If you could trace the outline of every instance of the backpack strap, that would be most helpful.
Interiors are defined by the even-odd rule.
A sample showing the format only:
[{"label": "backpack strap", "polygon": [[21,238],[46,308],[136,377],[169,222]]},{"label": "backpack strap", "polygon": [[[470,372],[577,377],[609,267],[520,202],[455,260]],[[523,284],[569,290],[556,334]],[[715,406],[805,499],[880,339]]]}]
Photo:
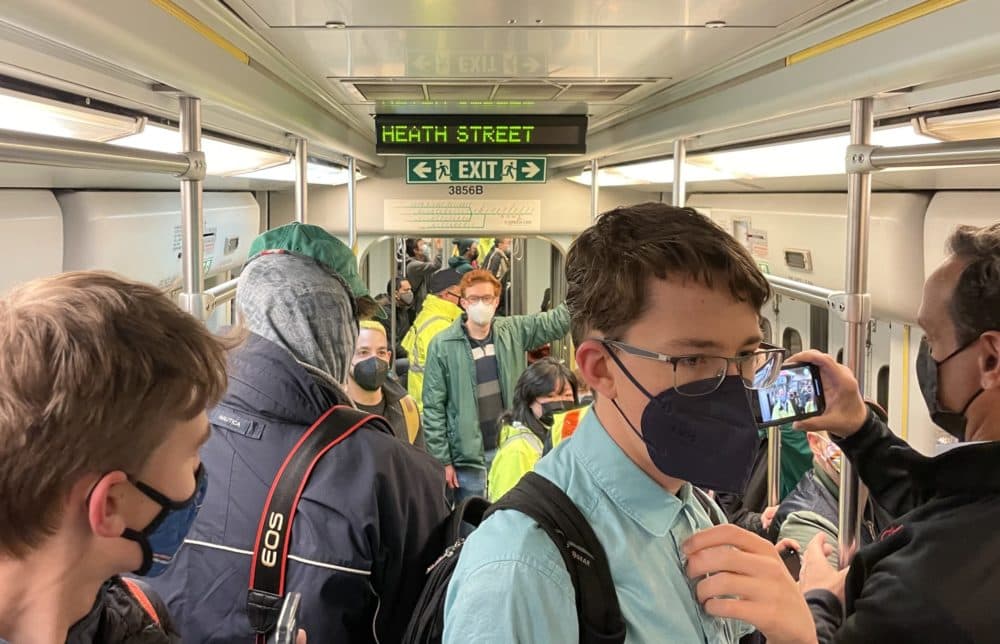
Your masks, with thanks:
[{"label": "backpack strap", "polygon": [[707,493],[699,487],[692,485],[691,490],[692,494],[701,506],[708,516],[713,525],[721,525],[728,522],[724,515],[722,515]]},{"label": "backpack strap", "polygon": [[323,455],[366,424],[383,424],[385,430],[391,432],[384,419],[350,407],[338,405],[325,412],[302,436],[285,458],[272,483],[261,515],[252,556],[247,603],[247,614],[258,643],[262,643],[265,635],[276,627],[283,600],[292,527],[298,502],[315,466]]},{"label": "backpack strap", "polygon": [[160,618],[152,602],[139,583],[134,580],[124,577],[120,578],[129,594],[135,599],[143,610],[156,626],[161,626]]},{"label": "backpack strap", "polygon": [[500,510],[508,509],[520,511],[533,519],[548,535],[559,549],[575,590],[581,644],[604,644],[621,643],[625,641],[626,630],[615,587],[603,547],[588,522],[571,499],[559,488],[547,479],[533,472],[524,475],[517,485],[490,508],[486,516]]}]

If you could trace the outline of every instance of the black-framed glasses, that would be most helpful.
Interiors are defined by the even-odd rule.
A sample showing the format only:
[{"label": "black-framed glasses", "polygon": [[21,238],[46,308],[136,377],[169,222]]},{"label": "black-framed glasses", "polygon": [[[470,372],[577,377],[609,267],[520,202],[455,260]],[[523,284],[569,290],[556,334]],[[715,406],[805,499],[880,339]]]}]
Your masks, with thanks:
[{"label": "black-framed glasses", "polygon": [[674,374],[674,389],[680,394],[686,396],[701,396],[713,393],[720,387],[730,369],[731,364],[735,365],[746,389],[764,389],[774,385],[778,378],[781,366],[785,358],[785,349],[762,343],[762,348],[749,353],[733,357],[714,356],[698,354],[672,356],[636,347],[620,341],[612,340],[603,340],[604,344],[635,356],[672,365]]}]

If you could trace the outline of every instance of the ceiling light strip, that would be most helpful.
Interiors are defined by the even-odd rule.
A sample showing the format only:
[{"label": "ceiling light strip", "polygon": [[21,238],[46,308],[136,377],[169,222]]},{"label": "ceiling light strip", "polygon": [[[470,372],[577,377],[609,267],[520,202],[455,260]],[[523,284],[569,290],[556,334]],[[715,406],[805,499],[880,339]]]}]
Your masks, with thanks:
[{"label": "ceiling light strip", "polygon": [[170,0],[150,0],[150,2],[197,32],[240,62],[246,65],[250,65],[250,56],[235,45]]},{"label": "ceiling light strip", "polygon": [[828,40],[790,55],[785,58],[786,65],[790,66],[892,28],[957,4],[964,0],[925,0],[916,5],[849,31]]}]

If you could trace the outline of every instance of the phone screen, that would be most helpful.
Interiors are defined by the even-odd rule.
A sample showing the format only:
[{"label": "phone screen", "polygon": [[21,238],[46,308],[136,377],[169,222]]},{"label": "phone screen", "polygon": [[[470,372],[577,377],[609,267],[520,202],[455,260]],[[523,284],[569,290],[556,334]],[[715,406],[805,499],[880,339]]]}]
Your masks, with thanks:
[{"label": "phone screen", "polygon": [[754,410],[757,424],[764,427],[788,423],[821,414],[824,409],[822,391],[816,368],[811,364],[786,365],[782,368],[774,385],[768,388],[755,390]]}]

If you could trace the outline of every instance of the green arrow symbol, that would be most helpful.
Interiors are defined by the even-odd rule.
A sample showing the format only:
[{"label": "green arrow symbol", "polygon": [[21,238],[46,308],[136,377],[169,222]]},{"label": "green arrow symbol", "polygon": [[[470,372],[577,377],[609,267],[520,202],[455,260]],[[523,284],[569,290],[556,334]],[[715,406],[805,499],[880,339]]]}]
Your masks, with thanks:
[{"label": "green arrow symbol", "polygon": [[533,162],[529,161],[522,167],[522,171],[527,179],[531,179],[535,177],[541,170],[541,168]]},{"label": "green arrow symbol", "polygon": [[412,172],[420,179],[427,179],[428,175],[432,170],[426,161],[421,161],[412,168]]}]

